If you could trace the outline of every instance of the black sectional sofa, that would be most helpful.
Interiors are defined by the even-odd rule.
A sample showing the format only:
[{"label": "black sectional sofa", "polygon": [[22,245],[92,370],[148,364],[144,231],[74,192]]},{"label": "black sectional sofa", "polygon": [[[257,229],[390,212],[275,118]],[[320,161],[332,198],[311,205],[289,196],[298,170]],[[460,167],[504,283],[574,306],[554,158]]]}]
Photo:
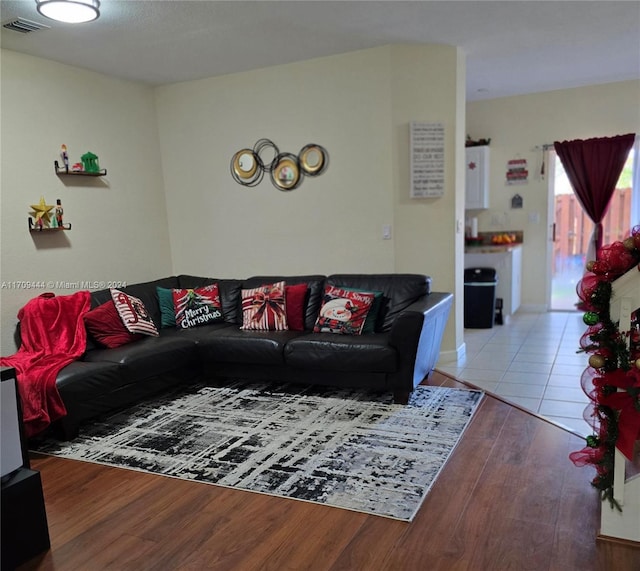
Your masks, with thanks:
[{"label": "black sectional sofa", "polygon": [[[396,402],[406,402],[410,393],[433,369],[438,358],[443,334],[453,299],[452,293],[430,292],[431,280],[428,276],[412,274],[344,274],[340,275],[272,276],[257,276],[244,280],[179,275],[126,287],[121,290],[142,300],[160,332],[159,337],[148,337],[117,348],[102,348],[88,339],[86,354],[59,372],[56,384],[68,414],[53,425],[60,437],[69,439],[75,436],[81,423],[91,418],[132,404],[172,386],[204,379],[242,378],[369,388],[392,391]],[[242,331],[241,290],[282,280],[289,285],[304,283],[309,287],[304,316],[304,331]],[[381,309],[373,333],[356,336],[313,332],[326,284],[383,292]],[[186,329],[161,328],[161,314],[156,288],[194,288],[208,285],[218,282],[224,322]],[[92,308],[111,300],[110,290],[91,292]]]}]

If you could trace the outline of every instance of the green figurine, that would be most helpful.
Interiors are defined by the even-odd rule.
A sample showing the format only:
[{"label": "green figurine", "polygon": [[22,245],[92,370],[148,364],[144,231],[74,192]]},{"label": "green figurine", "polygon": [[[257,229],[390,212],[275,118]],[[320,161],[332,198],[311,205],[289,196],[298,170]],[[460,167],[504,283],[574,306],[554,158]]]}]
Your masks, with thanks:
[{"label": "green figurine", "polygon": [[83,165],[83,168],[85,172],[95,173],[99,172],[98,157],[90,151],[81,156],[81,160]]}]

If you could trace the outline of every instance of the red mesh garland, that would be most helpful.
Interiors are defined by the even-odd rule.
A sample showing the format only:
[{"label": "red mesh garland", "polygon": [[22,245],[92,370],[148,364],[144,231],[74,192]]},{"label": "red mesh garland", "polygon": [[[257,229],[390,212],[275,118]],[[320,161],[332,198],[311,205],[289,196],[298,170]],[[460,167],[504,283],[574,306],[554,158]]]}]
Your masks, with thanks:
[{"label": "red mesh garland", "polygon": [[590,464],[597,465],[603,460],[606,450],[601,446],[596,448],[586,447],[578,451],[573,452],[569,454],[569,457],[576,467],[583,467]]},{"label": "red mesh garland", "polygon": [[596,274],[590,273],[585,273],[582,279],[576,284],[576,294],[583,304],[582,309],[592,311],[598,309],[592,303],[591,298],[602,278]]},{"label": "red mesh garland", "polygon": [[[629,333],[629,359],[622,360],[621,348],[624,337],[608,319],[608,307],[610,302],[611,288],[610,283],[637,265],[640,270],[640,225],[633,228],[628,238],[600,248],[596,261],[589,261],[587,270],[575,289],[580,302],[577,306],[583,310],[597,313],[601,319],[599,323],[588,327],[579,342],[583,352],[600,355],[605,359],[605,365],[599,368],[587,367],[580,378],[581,387],[591,401],[584,410],[583,418],[593,428],[594,436],[587,437],[587,446],[583,449],[570,454],[571,461],[577,466],[593,465],[598,473],[591,484],[605,492],[612,487],[612,455],[616,440],[621,450],[628,458],[635,439],[640,438],[640,369],[634,365],[640,357],[640,325],[636,314],[632,315],[632,327]],[[631,370],[627,371],[622,369],[610,370],[617,362],[630,364]]]},{"label": "red mesh garland", "polygon": [[596,324],[588,327],[586,331],[581,337],[579,343],[581,348],[586,352],[594,352],[597,348],[595,346],[591,336],[596,334],[600,332],[604,326],[601,322]]},{"label": "red mesh garland", "polygon": [[608,281],[612,281],[619,277],[634,266],[637,262],[637,255],[626,248],[622,242],[614,242],[613,244],[600,248],[598,255],[598,260],[592,263],[590,269],[594,274],[605,278]]},{"label": "red mesh garland", "polygon": [[581,386],[584,392],[591,400],[595,400],[595,393],[596,389],[593,380],[596,372],[592,367],[587,367],[584,371],[581,377]]}]

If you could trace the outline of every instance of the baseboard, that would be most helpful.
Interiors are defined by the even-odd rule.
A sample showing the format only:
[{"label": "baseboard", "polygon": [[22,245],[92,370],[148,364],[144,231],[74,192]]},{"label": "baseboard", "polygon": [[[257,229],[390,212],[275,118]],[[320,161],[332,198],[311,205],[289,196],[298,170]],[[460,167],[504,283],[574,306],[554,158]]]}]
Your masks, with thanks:
[{"label": "baseboard", "polygon": [[441,351],[439,354],[439,358],[438,363],[456,363],[463,359],[466,355],[466,344],[463,342],[456,350],[448,351]]},{"label": "baseboard", "polygon": [[526,313],[546,313],[548,310],[546,304],[522,304],[519,308],[517,312]]}]

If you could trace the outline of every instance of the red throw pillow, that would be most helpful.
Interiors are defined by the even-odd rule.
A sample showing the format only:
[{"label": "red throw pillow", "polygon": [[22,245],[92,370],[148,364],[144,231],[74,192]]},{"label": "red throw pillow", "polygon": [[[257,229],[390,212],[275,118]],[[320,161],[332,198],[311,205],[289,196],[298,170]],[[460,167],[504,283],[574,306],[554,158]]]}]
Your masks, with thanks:
[{"label": "red throw pillow", "polygon": [[283,280],[274,284],[265,285],[257,288],[247,289],[242,289],[242,300],[243,322],[241,329],[246,330],[288,330],[287,318],[285,307],[285,284]]},{"label": "red throw pillow", "polygon": [[286,316],[289,330],[300,331],[304,331],[304,316],[305,304],[308,287],[306,284],[299,284],[295,285],[285,285]]},{"label": "red throw pillow", "polygon": [[374,293],[352,291],[327,285],[324,292],[322,305],[314,327],[314,332],[324,332],[354,335],[360,335],[362,331],[367,315],[371,307],[375,297]]},{"label": "red throw pillow", "polygon": [[86,328],[90,335],[99,343],[109,348],[115,348],[142,338],[142,335],[130,333],[125,327],[122,321],[113,301],[111,300],[101,305],[86,313],[83,317]]}]

